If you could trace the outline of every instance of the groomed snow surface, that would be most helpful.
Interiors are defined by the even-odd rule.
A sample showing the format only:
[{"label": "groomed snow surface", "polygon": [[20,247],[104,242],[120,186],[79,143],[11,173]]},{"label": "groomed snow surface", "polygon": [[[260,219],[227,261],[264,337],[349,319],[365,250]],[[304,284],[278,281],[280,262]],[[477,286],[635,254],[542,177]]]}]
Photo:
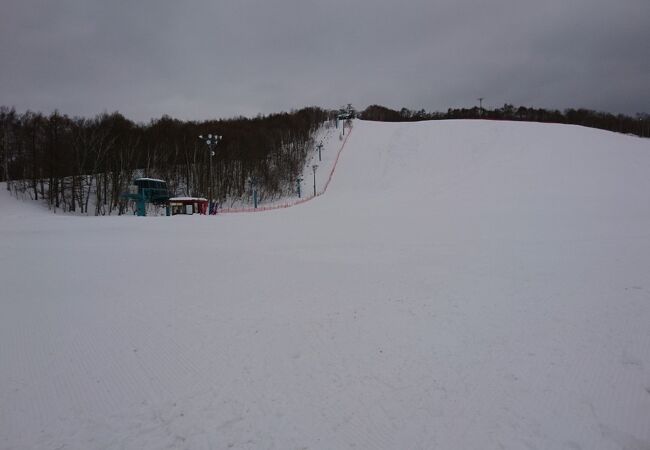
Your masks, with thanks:
[{"label": "groomed snow surface", "polygon": [[650,140],[574,126],[480,121],[445,121],[402,124],[356,122],[326,194],[303,205],[271,212],[187,217],[77,217],[52,214],[35,205],[0,195],[0,448],[7,449],[560,449],[650,449]]}]

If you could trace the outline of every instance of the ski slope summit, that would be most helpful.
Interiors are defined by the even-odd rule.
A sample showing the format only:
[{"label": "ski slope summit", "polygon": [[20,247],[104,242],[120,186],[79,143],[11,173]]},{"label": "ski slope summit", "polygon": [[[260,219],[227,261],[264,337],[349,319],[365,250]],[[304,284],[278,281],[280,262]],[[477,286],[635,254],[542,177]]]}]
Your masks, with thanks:
[{"label": "ski slope summit", "polygon": [[[273,211],[200,217],[82,217],[54,215],[0,193],[0,449],[91,448],[116,449],[522,449],[649,449],[650,437],[650,140],[574,126],[484,121],[445,121],[393,124],[355,121],[326,193],[300,206]],[[333,161],[336,141],[325,149],[324,161]]]}]

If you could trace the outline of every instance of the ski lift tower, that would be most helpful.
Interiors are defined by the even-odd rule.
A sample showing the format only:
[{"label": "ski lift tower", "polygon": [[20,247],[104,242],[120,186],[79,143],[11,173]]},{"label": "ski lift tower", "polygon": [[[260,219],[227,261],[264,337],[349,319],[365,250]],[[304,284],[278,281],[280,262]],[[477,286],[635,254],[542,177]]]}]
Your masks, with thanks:
[{"label": "ski lift tower", "polygon": [[301,198],[301,184],[303,180],[303,179],[300,175],[296,180],[296,182],[298,198]]},{"label": "ski lift tower", "polygon": [[337,116],[337,129],[338,127],[338,122],[341,121],[342,125],[342,132],[344,136],[345,134],[345,121],[350,119],[351,117],[352,116],[348,113],[342,113],[338,115]]},{"label": "ski lift tower", "polygon": [[312,165],[313,174],[313,178],[314,182],[313,183],[313,187],[314,197],[316,197],[316,171],[318,167],[318,165],[314,164],[316,165]]}]

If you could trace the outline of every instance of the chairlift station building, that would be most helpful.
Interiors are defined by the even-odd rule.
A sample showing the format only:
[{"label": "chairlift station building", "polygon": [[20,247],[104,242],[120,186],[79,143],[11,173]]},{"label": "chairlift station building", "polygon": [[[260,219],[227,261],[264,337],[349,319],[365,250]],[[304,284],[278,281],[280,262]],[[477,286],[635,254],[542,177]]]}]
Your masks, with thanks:
[{"label": "chairlift station building", "polygon": [[198,197],[174,197],[172,193],[168,190],[167,183],[163,180],[151,178],[136,178],[128,192],[122,195],[123,199],[134,201],[136,205],[136,214],[139,216],[146,216],[147,212],[146,204],[149,203],[158,206],[166,206],[166,216],[182,214],[186,215],[190,214],[207,214],[208,207],[208,203],[207,199]]}]

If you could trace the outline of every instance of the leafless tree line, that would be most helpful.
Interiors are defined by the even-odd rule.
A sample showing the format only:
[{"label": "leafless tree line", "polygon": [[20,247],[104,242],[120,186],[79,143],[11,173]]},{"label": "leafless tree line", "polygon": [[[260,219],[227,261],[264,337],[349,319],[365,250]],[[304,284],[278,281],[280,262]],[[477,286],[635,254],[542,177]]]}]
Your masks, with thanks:
[{"label": "leafless tree line", "polygon": [[[20,114],[10,108],[0,106],[0,180],[7,181],[7,188],[36,200],[46,201],[51,209],[98,215],[126,213],[126,205],[121,196],[137,176],[166,179],[172,191],[180,195],[207,196],[210,180],[214,185],[215,199],[222,202],[247,195],[248,181],[255,177],[260,191],[267,196],[281,195],[294,186],[313,144],[313,135],[318,128],[333,118],[335,113],[312,107],[290,112],[252,118],[237,118],[199,122],[180,121],[166,116],[146,124],[134,123],[118,113],[102,114],[92,118],[71,117],[57,112],[47,115],[30,111]],[[209,151],[198,135],[216,132],[223,136],[213,158],[212,180],[208,179]]]},{"label": "leafless tree line", "polygon": [[509,104],[492,109],[480,107],[449,109],[445,112],[428,112],[423,109],[416,111],[402,108],[398,111],[379,105],[370,105],[358,116],[365,120],[396,122],[432,120],[461,119],[477,119],[523,121],[571,124],[579,125],[646,137],[650,137],[650,114],[644,113],[638,113],[634,117],[621,114],[614,114],[586,109],[567,109],[563,111],[521,106],[517,107]]}]

